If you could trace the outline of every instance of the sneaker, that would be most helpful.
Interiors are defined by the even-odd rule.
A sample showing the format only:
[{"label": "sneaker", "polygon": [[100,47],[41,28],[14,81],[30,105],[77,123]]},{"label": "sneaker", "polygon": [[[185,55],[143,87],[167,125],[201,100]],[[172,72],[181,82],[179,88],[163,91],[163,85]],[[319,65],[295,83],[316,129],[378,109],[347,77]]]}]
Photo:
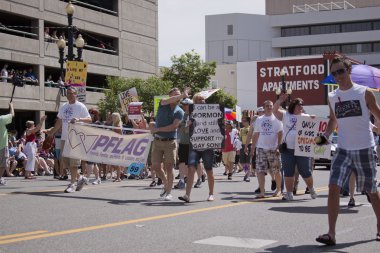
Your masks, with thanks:
[{"label": "sneaker", "polygon": [[214,201],[215,199],[213,195],[209,195],[209,196],[207,200],[208,201]]},{"label": "sneaker", "polygon": [[174,188],[177,189],[184,189],[185,187],[185,183],[181,180],[178,182],[179,183],[175,185]]},{"label": "sneaker", "polygon": [[107,177],[106,176],[102,176],[101,179],[102,181],[106,181],[107,179]]},{"label": "sneaker", "polygon": [[179,174],[174,178],[176,179],[180,179],[180,174]]},{"label": "sneaker", "polygon": [[260,188],[259,187],[253,192],[256,193],[260,193]]},{"label": "sneaker", "polygon": [[155,187],[157,185],[156,181],[152,181],[150,185],[149,186],[151,187]]},{"label": "sneaker", "polygon": [[227,172],[225,172],[222,174],[226,176],[227,174]]},{"label": "sneaker", "polygon": [[246,175],[245,177],[244,175],[244,181],[246,182],[250,182],[250,178]]},{"label": "sneaker", "polygon": [[291,201],[293,200],[293,193],[291,192],[286,193],[283,197],[282,200]]},{"label": "sneaker", "polygon": [[101,184],[101,180],[99,179],[94,179],[96,180],[91,183],[94,185],[96,185]]},{"label": "sneaker", "polygon": [[174,197],[170,194],[167,194],[163,197],[165,201],[171,201],[173,198]]},{"label": "sneaker", "polygon": [[194,188],[201,188],[202,183],[201,179],[198,179],[195,185],[194,184]]},{"label": "sneaker", "polygon": [[310,195],[312,199],[316,199],[318,195],[317,194],[314,189],[315,188],[312,188],[309,190],[310,194]]},{"label": "sneaker", "polygon": [[228,180],[232,180],[232,173],[229,173],[228,176],[227,180],[228,178]]},{"label": "sneaker", "polygon": [[206,175],[204,174],[202,174],[201,178],[202,182],[205,182],[206,178]]},{"label": "sneaker", "polygon": [[0,179],[0,185],[1,185],[5,186],[7,183],[7,182],[2,176]]},{"label": "sneaker", "polygon": [[271,181],[271,189],[272,191],[276,190],[276,186],[277,188],[276,183],[275,181]]},{"label": "sneaker", "polygon": [[166,191],[164,187],[163,187],[160,194],[160,197],[164,197],[166,195]]},{"label": "sneaker", "polygon": [[183,201],[187,203],[191,202],[190,201],[190,200],[189,196],[185,194],[186,195],[178,197],[178,199]]},{"label": "sneaker", "polygon": [[162,184],[162,180],[159,178],[158,177],[157,185],[160,186]]},{"label": "sneaker", "polygon": [[350,199],[348,203],[348,207],[355,207],[355,202],[354,198],[350,198]]},{"label": "sneaker", "polygon": [[81,191],[85,183],[86,185],[87,183],[87,178],[83,176],[78,180],[77,184],[76,191]]},{"label": "sneaker", "polygon": [[66,188],[64,192],[67,193],[71,193],[75,192],[76,185],[74,184],[69,184],[67,188]]},{"label": "sneaker", "polygon": [[310,191],[308,187],[305,189],[305,194],[310,194]]}]

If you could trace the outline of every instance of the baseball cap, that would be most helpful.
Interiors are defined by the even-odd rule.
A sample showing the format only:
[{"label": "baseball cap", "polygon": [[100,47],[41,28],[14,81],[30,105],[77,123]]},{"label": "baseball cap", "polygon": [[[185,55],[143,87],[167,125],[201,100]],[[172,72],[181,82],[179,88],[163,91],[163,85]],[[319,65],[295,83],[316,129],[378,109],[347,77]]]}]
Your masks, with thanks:
[{"label": "baseball cap", "polygon": [[264,112],[264,108],[262,107],[258,107],[257,110],[257,112]]},{"label": "baseball cap", "polygon": [[181,103],[181,104],[188,105],[193,104],[193,100],[189,99],[190,98],[186,98],[182,100]]},{"label": "baseball cap", "polygon": [[231,125],[233,125],[233,122],[231,120],[227,120],[226,123],[226,124]]}]

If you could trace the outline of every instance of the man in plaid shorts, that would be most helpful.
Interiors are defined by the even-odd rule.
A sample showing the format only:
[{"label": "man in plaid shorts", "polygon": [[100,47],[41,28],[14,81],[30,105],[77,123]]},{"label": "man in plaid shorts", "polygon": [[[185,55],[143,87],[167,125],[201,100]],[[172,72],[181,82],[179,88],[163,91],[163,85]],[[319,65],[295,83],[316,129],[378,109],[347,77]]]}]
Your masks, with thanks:
[{"label": "man in plaid shorts", "polygon": [[327,128],[323,136],[315,141],[322,145],[328,142],[328,137],[338,125],[339,129],[338,148],[332,162],[330,175],[328,201],[328,218],[329,228],[328,233],[318,236],[316,241],[326,245],[336,245],[336,223],[339,211],[339,194],[344,182],[347,180],[352,172],[356,174],[357,178],[357,190],[367,192],[377,219],[377,229],[376,240],[380,242],[380,197],[377,191],[376,172],[377,155],[375,147],[376,147],[370,124],[370,115],[373,114],[376,119],[380,120],[380,109],[376,101],[374,94],[365,87],[352,82],[350,77],[351,69],[351,62],[343,57],[337,57],[332,60],[330,68],[332,74],[339,85],[339,88],[329,93],[329,99],[330,115]]},{"label": "man in plaid shorts", "polygon": [[264,115],[257,118],[255,123],[252,147],[253,153],[256,147],[256,172],[259,184],[260,192],[257,198],[265,198],[264,192],[265,193],[264,187],[265,183],[265,173],[270,171],[273,172],[276,183],[276,191],[272,196],[280,196],[281,184],[281,174],[280,176],[281,162],[280,155],[278,147],[281,142],[283,136],[282,123],[273,115],[273,102],[268,100],[264,102]]}]

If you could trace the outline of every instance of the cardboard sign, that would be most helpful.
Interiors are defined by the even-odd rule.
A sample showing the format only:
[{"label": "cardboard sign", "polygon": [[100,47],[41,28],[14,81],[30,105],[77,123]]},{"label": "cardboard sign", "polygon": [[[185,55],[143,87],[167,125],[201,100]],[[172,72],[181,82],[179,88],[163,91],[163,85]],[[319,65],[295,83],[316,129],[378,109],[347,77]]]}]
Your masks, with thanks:
[{"label": "cardboard sign", "polygon": [[190,106],[190,119],[192,123],[190,127],[190,141],[192,145],[194,150],[216,149],[220,149],[224,147],[225,130],[224,119],[224,107],[218,104],[194,104]]},{"label": "cardboard sign", "polygon": [[315,140],[316,137],[321,135],[326,131],[327,125],[328,120],[323,118],[315,118],[313,119],[309,117],[305,116],[297,116],[296,132],[297,131],[295,143],[295,156],[302,156],[318,158],[324,158],[331,159],[331,144],[325,145],[316,145]]},{"label": "cardboard sign", "polygon": [[132,102],[138,102],[138,96],[137,91],[135,87],[132,88],[119,94],[119,99],[122,113],[126,114],[127,113],[128,105]]},{"label": "cardboard sign", "polygon": [[69,86],[73,86],[77,88],[78,91],[77,96],[78,101],[85,103],[86,99],[86,89],[87,67],[87,62],[77,61],[68,61],[66,64],[65,85]]},{"label": "cardboard sign", "polygon": [[128,118],[132,120],[136,120],[134,119],[140,120],[141,118],[142,106],[143,102],[131,102],[128,106]]},{"label": "cardboard sign", "polygon": [[159,105],[161,100],[164,99],[168,98],[170,96],[166,95],[161,95],[163,96],[154,96],[154,116],[156,117]]},{"label": "cardboard sign", "polygon": [[210,89],[212,90],[207,90],[196,93],[194,96],[196,95],[200,95],[206,99],[219,90],[220,89]]}]

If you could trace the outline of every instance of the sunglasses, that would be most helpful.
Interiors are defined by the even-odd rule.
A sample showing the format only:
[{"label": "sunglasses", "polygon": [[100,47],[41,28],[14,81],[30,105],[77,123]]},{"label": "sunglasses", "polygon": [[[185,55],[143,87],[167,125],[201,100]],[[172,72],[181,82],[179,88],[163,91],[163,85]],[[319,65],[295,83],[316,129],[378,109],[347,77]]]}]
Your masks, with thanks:
[{"label": "sunglasses", "polygon": [[334,76],[335,76],[344,74],[346,71],[346,69],[342,68],[343,69],[339,69],[330,73]]}]

